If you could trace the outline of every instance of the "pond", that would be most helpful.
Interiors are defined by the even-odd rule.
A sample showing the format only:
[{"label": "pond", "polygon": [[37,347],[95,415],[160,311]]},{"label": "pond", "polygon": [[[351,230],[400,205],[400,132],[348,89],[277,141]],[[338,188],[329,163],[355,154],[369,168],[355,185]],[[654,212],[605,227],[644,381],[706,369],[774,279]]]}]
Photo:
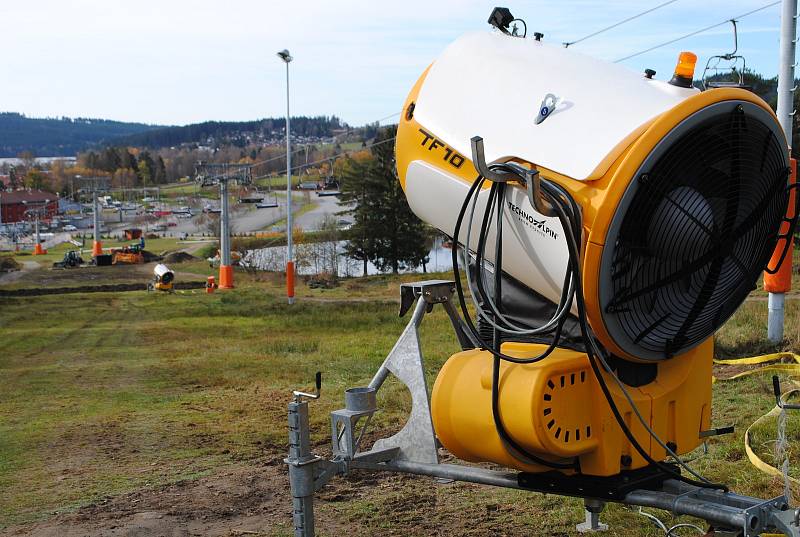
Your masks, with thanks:
[{"label": "pond", "polygon": [[[363,262],[344,256],[346,241],[325,241],[327,242],[297,244],[294,252],[296,271],[299,275],[311,275],[333,272],[334,267],[340,277],[362,276],[364,271]],[[286,246],[278,246],[246,251],[241,263],[256,270],[273,271],[279,272],[285,270],[286,256]],[[402,273],[415,273],[448,271],[452,269],[450,244],[441,237],[436,237],[428,255],[428,261],[425,266],[407,267],[401,270]],[[366,269],[368,276],[383,273],[372,263],[368,261]]]}]

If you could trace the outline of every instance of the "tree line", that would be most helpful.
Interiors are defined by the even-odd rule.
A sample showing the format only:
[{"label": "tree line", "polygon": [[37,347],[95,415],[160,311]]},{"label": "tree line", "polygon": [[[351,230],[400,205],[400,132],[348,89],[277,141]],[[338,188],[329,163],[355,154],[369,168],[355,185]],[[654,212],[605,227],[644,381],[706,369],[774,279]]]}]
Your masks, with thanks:
[{"label": "tree line", "polygon": [[154,128],[152,125],[85,118],[29,118],[22,114],[9,112],[0,112],[0,157],[15,157],[22,152],[29,151],[40,156],[72,156],[90,146],[106,140],[137,133]]},{"label": "tree line", "polygon": [[[211,121],[181,126],[159,128],[111,140],[114,144],[152,148],[176,147],[184,144],[207,145],[214,147],[230,144],[241,148],[251,143],[258,142],[265,143],[276,142],[285,135],[285,118],[268,118],[260,120],[239,122]],[[330,137],[342,130],[349,129],[348,125],[336,116],[317,116],[313,117],[300,116],[291,118],[291,130],[293,137],[312,138],[321,139]]]}]

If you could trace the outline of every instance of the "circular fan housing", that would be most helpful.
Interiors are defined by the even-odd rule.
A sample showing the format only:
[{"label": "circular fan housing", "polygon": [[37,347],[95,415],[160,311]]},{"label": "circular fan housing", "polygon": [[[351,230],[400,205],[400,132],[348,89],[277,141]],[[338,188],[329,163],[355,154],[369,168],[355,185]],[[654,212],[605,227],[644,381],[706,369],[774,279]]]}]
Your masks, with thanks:
[{"label": "circular fan housing", "polygon": [[678,124],[644,161],[625,192],[610,225],[601,261],[599,289],[604,325],[616,344],[629,355],[648,361],[664,360],[693,348],[709,337],[731,316],[752,289],[775,247],[776,235],[787,205],[788,149],[773,117],[759,106],[743,101],[725,101],[702,109]]}]

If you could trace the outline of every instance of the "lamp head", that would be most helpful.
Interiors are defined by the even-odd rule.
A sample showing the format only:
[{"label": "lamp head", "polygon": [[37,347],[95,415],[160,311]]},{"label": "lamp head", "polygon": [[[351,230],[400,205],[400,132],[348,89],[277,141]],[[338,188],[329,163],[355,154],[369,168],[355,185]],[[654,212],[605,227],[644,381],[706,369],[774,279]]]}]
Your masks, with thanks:
[{"label": "lamp head", "polygon": [[292,61],[293,58],[287,49],[284,49],[284,50],[277,52],[277,57],[278,56],[287,64]]}]

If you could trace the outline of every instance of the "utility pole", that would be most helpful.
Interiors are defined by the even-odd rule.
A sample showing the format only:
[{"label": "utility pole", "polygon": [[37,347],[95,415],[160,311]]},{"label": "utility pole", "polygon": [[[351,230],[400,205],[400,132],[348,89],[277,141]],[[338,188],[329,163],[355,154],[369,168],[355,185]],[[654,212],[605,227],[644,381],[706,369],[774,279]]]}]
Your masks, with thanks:
[{"label": "utility pole", "polygon": [[93,207],[93,229],[94,235],[93,239],[92,256],[96,257],[103,254],[100,230],[99,205],[98,198],[98,194],[96,191],[92,193]]},{"label": "utility pole", "polygon": [[43,203],[31,203],[27,201],[23,201],[23,203],[26,207],[30,206],[30,208],[26,209],[24,214],[27,219],[34,221],[34,233],[35,241],[33,255],[43,255],[48,252],[42,247],[41,242],[40,227],[39,225],[41,216],[46,212],[47,205],[50,201],[49,199],[45,199]]},{"label": "utility pole", "polygon": [[294,269],[292,231],[293,222],[292,219],[292,197],[291,164],[290,133],[290,119],[289,64],[293,59],[288,50],[284,49],[276,54],[282,59],[286,65],[286,102],[287,106],[286,121],[286,152],[287,182],[287,259],[286,267],[287,291],[288,304],[293,304],[295,292],[294,285]]},{"label": "utility pole", "polygon": [[195,183],[201,187],[206,187],[219,184],[220,194],[220,248],[219,289],[234,289],[234,281],[231,255],[230,238],[229,192],[228,183],[233,181],[241,185],[248,185],[252,182],[251,165],[245,164],[211,163],[200,162],[196,164],[195,175]]},{"label": "utility pole", "polygon": [[109,191],[109,177],[90,177],[79,179],[82,184],[82,191],[90,193],[93,207],[93,223],[94,239],[92,249],[92,256],[96,257],[103,254],[100,229],[101,224],[100,219],[100,214],[98,199],[99,194],[105,192]]},{"label": "utility pole", "polygon": [[[797,14],[797,0],[783,0],[781,14],[780,61],[777,94],[777,116],[788,142],[791,154],[794,107],[794,93],[796,89],[794,85]],[[790,242],[790,249],[778,274],[788,273],[788,278],[772,278],[765,274],[765,286],[769,292],[768,305],[768,340],[773,343],[779,343],[783,341],[784,335],[784,305],[786,285],[781,285],[784,279],[791,283],[792,246]],[[785,246],[780,240],[776,249],[781,249]],[[776,251],[773,260],[780,257],[780,253]],[[791,242],[792,238],[786,239]]]},{"label": "utility pole", "polygon": [[233,288],[233,274],[230,247],[229,204],[228,180],[224,179],[219,182],[220,192],[220,206],[221,210],[220,219],[220,259],[219,288],[224,289]]}]

